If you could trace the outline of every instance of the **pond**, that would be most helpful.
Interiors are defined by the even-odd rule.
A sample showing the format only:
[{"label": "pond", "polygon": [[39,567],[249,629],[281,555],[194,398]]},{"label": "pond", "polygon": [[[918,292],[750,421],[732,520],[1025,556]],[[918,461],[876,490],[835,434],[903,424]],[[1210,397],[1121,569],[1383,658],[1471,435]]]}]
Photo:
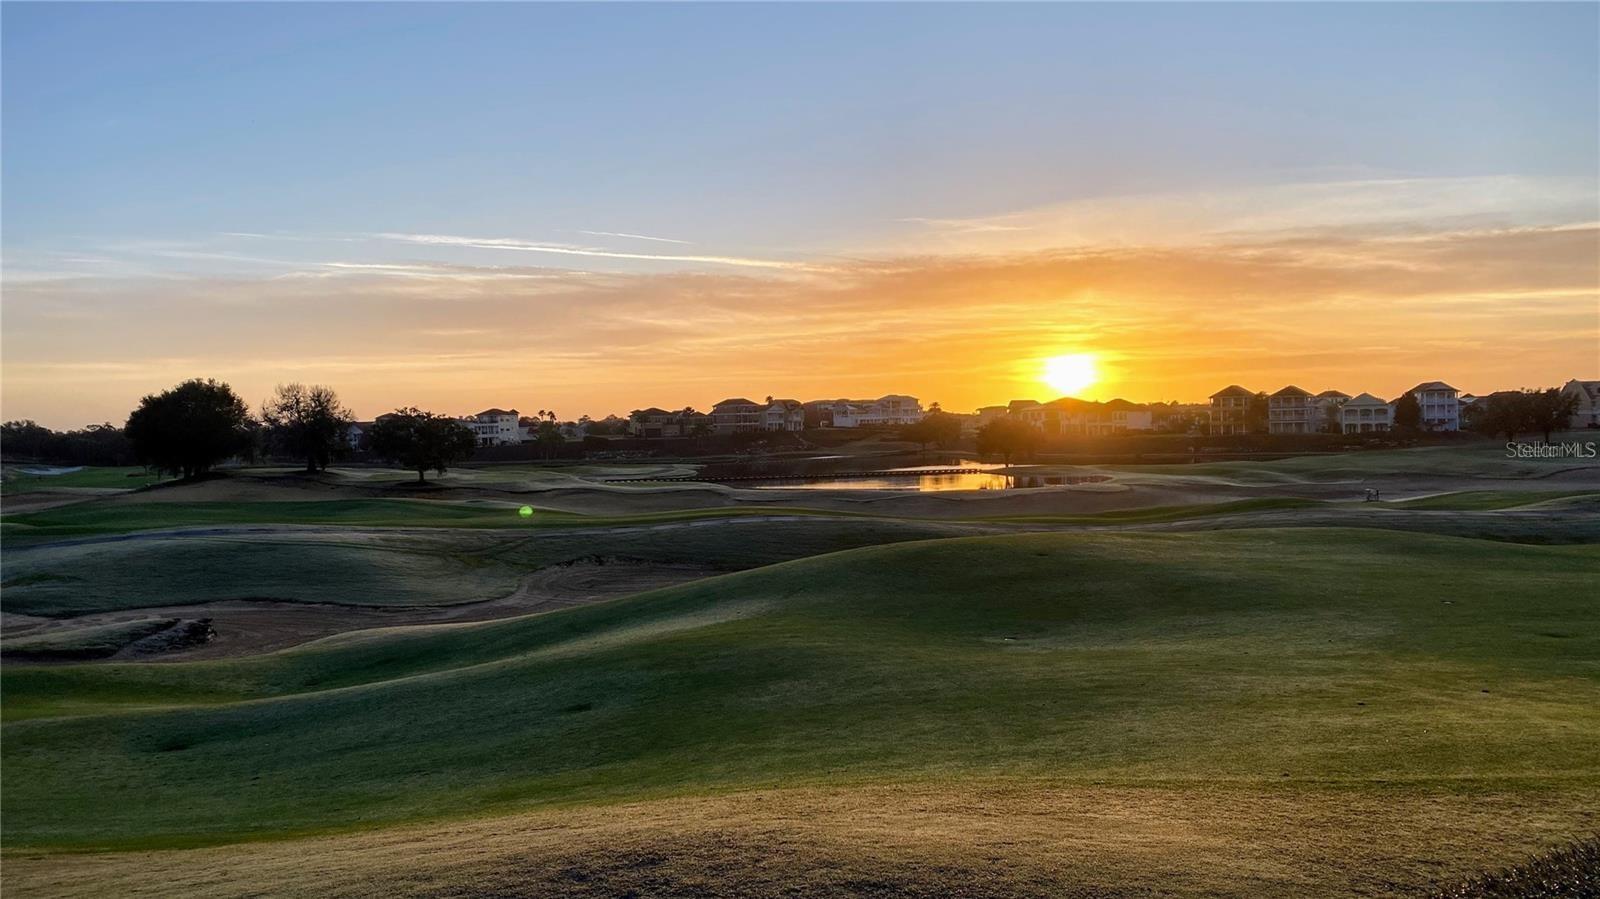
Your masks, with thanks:
[{"label": "pond", "polygon": [[735,486],[760,489],[859,490],[927,492],[966,490],[993,490],[1044,487],[1109,480],[1106,476],[1030,475],[1018,470],[1028,466],[1012,467],[1013,474],[1001,474],[996,472],[1007,467],[1002,464],[962,459],[938,464],[904,466],[867,472],[816,473],[802,476],[751,478],[747,476],[736,479]]}]

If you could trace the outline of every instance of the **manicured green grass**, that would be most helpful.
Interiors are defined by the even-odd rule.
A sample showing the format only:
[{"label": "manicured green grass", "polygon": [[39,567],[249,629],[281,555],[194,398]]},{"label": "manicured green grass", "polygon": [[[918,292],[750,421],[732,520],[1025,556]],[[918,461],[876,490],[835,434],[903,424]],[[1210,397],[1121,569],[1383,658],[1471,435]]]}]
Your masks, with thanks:
[{"label": "manicured green grass", "polygon": [[1456,511],[1494,511],[1518,508],[1546,503],[1556,500],[1570,500],[1584,498],[1600,499],[1600,492],[1585,490],[1563,491],[1461,491],[1400,501],[1391,505],[1399,508]]},{"label": "manicured green grass", "polygon": [[42,546],[7,552],[0,561],[7,611],[50,616],[228,600],[260,599],[370,606],[444,605],[498,598],[512,592],[522,576],[546,566],[592,557],[689,564],[730,571],[868,545],[945,536],[950,532],[935,523],[808,517],[793,521],[748,521],[735,517],[713,525],[603,529],[532,528],[525,533],[468,529],[393,533],[164,537],[64,546]]},{"label": "manicured green grass", "polygon": [[7,495],[66,488],[111,488],[132,489],[157,483],[166,478],[162,475],[139,466],[117,467],[87,467],[79,471],[53,475],[27,474],[22,469],[48,466],[8,465],[0,485],[0,491]]},{"label": "manicured green grass", "polygon": [[1228,515],[1296,509],[1322,508],[1328,504],[1315,500],[1288,498],[1261,498],[1225,502],[1120,510],[1078,515],[1048,515],[994,516],[974,520],[1001,522],[1052,524],[1116,524],[1161,523]]},{"label": "manicured green grass", "polygon": [[664,523],[747,516],[806,515],[849,517],[853,514],[788,507],[711,508],[607,516],[591,515],[537,508],[533,517],[521,518],[518,505],[505,503],[451,503],[398,499],[358,499],[317,501],[249,501],[177,503],[89,503],[7,516],[0,527],[8,538],[51,539],[184,527],[279,524],[351,527],[482,528],[513,528],[524,529]]},{"label": "manicured green grass", "polygon": [[1239,461],[1170,465],[1128,465],[1106,466],[1110,470],[1159,475],[1217,477],[1249,483],[1318,482],[1353,480],[1389,476],[1503,478],[1540,477],[1584,463],[1571,460],[1543,460],[1507,458],[1503,442],[1473,439],[1458,446],[1427,447],[1393,450],[1359,451],[1296,457],[1270,461]]},{"label": "manicured green grass", "polygon": [[1002,776],[1068,782],[1339,783],[1350,789],[1398,781],[1529,790],[1600,778],[1600,686],[1600,547],[1539,547],[1367,530],[1301,529],[1160,534],[1056,534],[918,542],[811,558],[567,612],[482,624],[351,634],[268,656],[206,663],[5,668],[3,679],[4,838],[8,847],[155,847],[349,828],[550,803],[696,793],[753,786]]}]

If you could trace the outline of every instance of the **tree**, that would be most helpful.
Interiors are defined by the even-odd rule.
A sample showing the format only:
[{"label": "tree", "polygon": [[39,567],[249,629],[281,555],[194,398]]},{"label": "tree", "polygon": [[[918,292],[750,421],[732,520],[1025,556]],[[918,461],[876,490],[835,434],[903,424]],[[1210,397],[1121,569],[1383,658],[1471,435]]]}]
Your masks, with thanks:
[{"label": "tree", "polygon": [[1342,432],[1342,419],[1343,401],[1329,401],[1324,409],[1324,421],[1321,426],[1321,430],[1326,433],[1338,434]]},{"label": "tree", "polygon": [[425,481],[425,472],[431,469],[442,475],[451,464],[469,457],[476,447],[476,439],[471,429],[450,417],[412,408],[404,408],[379,418],[368,432],[372,451],[374,455],[397,463],[418,473],[420,483]]},{"label": "tree", "polygon": [[947,447],[960,439],[961,423],[958,417],[935,408],[918,421],[901,427],[899,433],[900,440],[918,443],[924,452],[930,442],[943,447]]},{"label": "tree", "polygon": [[560,427],[552,420],[545,420],[540,422],[535,430],[534,440],[546,458],[552,457],[565,443],[565,438],[561,432]]},{"label": "tree", "polygon": [[1475,416],[1476,426],[1481,432],[1491,435],[1504,434],[1508,442],[1516,439],[1517,433],[1530,429],[1533,424],[1528,394],[1520,391],[1506,391],[1493,394],[1479,401],[1483,409]]},{"label": "tree", "polygon": [[1253,434],[1267,433],[1269,429],[1270,400],[1265,392],[1257,392],[1250,400],[1246,410],[1245,419],[1246,430]]},{"label": "tree", "polygon": [[1422,421],[1422,412],[1420,404],[1413,393],[1406,393],[1397,399],[1394,404],[1393,419],[1395,427],[1400,430],[1413,432],[1420,429]]},{"label": "tree", "polygon": [[139,462],[188,478],[206,473],[217,463],[248,449],[251,422],[246,405],[227,384],[211,380],[192,379],[162,393],[143,397],[138,408],[130,415],[124,430]]},{"label": "tree", "polygon": [[277,386],[273,398],[263,403],[262,420],[267,429],[270,442],[286,453],[305,460],[307,474],[326,469],[332,457],[348,448],[347,432],[355,416],[341,404],[332,388],[320,385],[293,384]]},{"label": "tree", "polygon": [[1544,442],[1549,444],[1553,431],[1566,429],[1577,404],[1577,395],[1566,394],[1559,388],[1549,388],[1544,390],[1526,394],[1527,422],[1529,428],[1542,433]]},{"label": "tree", "polygon": [[1000,455],[1009,467],[1013,456],[1032,453],[1037,444],[1039,435],[1037,431],[1023,421],[1007,418],[998,418],[981,427],[977,434],[977,450],[980,455]]}]

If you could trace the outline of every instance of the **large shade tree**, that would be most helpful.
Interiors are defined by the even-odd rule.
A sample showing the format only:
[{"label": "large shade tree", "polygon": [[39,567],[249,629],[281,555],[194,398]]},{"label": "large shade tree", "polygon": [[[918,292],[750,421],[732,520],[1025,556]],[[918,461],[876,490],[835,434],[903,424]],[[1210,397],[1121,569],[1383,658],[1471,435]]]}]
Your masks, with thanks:
[{"label": "large shade tree", "polygon": [[250,449],[252,424],[246,404],[227,384],[212,380],[192,379],[164,392],[145,396],[127,421],[124,431],[139,462],[187,478],[207,473],[215,464]]},{"label": "large shade tree", "polygon": [[262,420],[268,430],[268,436],[275,450],[304,459],[308,474],[326,468],[332,459],[348,447],[348,429],[355,416],[342,405],[333,389],[327,386],[294,384],[277,386],[273,397],[263,403]]},{"label": "large shade tree", "polygon": [[418,473],[419,482],[425,481],[425,472],[431,469],[442,475],[455,462],[470,457],[476,446],[476,439],[471,429],[451,417],[411,408],[405,408],[380,417],[368,433],[371,451],[378,457],[392,461]]},{"label": "large shade tree", "polygon": [[1422,422],[1422,412],[1420,404],[1415,395],[1411,393],[1406,393],[1397,399],[1394,404],[1393,419],[1396,428],[1405,431],[1415,431],[1420,429]]},{"label": "large shade tree", "polygon": [[1007,466],[1011,464],[1013,457],[1032,453],[1039,441],[1039,432],[1025,422],[1009,418],[997,418],[980,428],[977,434],[976,447],[979,454],[985,456],[1000,455]]}]

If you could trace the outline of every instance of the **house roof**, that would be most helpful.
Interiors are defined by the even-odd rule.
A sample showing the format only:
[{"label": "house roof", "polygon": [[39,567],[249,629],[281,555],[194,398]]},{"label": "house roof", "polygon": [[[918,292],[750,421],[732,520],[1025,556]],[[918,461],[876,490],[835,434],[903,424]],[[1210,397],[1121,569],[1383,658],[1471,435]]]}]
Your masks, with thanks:
[{"label": "house roof", "polygon": [[716,408],[729,405],[757,405],[748,399],[740,397],[736,397],[723,400],[715,404],[712,408]]},{"label": "house roof", "polygon": [[1566,388],[1576,386],[1577,390],[1581,391],[1587,395],[1591,401],[1600,402],[1600,380],[1580,380],[1574,379],[1562,387],[1564,392]]},{"label": "house roof", "polygon": [[799,408],[803,408],[803,406],[799,401],[792,399],[774,399],[769,402],[769,407],[774,405],[786,407],[786,409]]},{"label": "house roof", "polygon": [[1457,391],[1455,388],[1441,381],[1432,381],[1419,384],[1405,392],[1414,393],[1422,391]]},{"label": "house roof", "polygon": [[1134,403],[1121,398],[1114,398],[1104,403],[1105,407],[1109,409],[1125,411],[1130,410],[1144,410],[1149,408],[1147,405]]},{"label": "house roof", "polygon": [[1320,392],[1315,396],[1320,399],[1325,398],[1343,398],[1348,399],[1349,395],[1338,390],[1332,389]]},{"label": "house roof", "polygon": [[514,415],[518,414],[516,409],[509,410],[505,410],[497,408],[493,408],[477,413],[477,417],[494,416]]},{"label": "house roof", "polygon": [[1238,385],[1229,385],[1229,386],[1211,395],[1211,398],[1239,396],[1252,397],[1254,393]]},{"label": "house roof", "polygon": [[646,409],[636,410],[630,414],[637,415],[643,415],[647,416],[656,415],[667,415],[674,414],[656,407],[651,407]]},{"label": "house roof", "polygon": [[1036,407],[1040,405],[1036,400],[1012,400],[1007,404],[1007,408],[1011,411],[1016,411],[1020,409],[1031,408]]},{"label": "house roof", "polygon": [[1346,408],[1364,406],[1386,406],[1391,405],[1386,401],[1381,399],[1367,392],[1363,392],[1355,397],[1345,404]]},{"label": "house roof", "polygon": [[1307,397],[1311,396],[1310,392],[1293,385],[1282,388],[1271,395],[1274,397],[1286,397],[1290,396]]}]

